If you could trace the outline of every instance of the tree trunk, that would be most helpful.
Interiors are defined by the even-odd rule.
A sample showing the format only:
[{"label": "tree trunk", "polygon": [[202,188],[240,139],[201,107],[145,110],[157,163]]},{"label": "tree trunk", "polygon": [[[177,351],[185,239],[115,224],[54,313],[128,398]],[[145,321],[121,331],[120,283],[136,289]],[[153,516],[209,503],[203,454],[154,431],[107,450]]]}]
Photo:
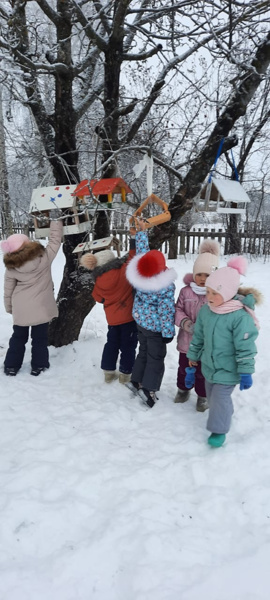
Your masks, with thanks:
[{"label": "tree trunk", "polygon": [[49,344],[58,347],[69,344],[78,339],[84,319],[93,307],[95,303],[91,295],[93,287],[93,280],[91,274],[79,267],[77,254],[72,254],[72,250],[77,243],[81,243],[82,235],[67,236],[67,237],[62,247],[66,257],[66,264],[64,270],[63,278],[57,298],[59,312],[59,316],[50,323],[49,334]]},{"label": "tree trunk", "polygon": [[2,95],[2,90],[0,86],[0,208],[1,214],[0,214],[2,230],[2,236],[10,236],[13,232],[13,226],[10,206],[9,195],[8,175],[7,170],[6,156],[5,135],[3,118]]}]

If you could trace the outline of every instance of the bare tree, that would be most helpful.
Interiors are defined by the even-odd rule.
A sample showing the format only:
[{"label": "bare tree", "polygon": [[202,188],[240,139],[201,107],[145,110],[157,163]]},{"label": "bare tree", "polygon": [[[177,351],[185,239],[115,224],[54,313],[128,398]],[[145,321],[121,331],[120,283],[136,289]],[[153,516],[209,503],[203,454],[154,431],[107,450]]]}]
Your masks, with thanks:
[{"label": "bare tree", "polygon": [[[56,1],[38,0],[10,0],[4,3],[0,1],[0,17],[2,28],[0,43],[7,82],[15,97],[31,110],[47,156],[58,184],[79,180],[79,154],[76,134],[83,117],[91,112],[99,147],[93,175],[100,174],[109,178],[117,173],[117,155],[122,152],[130,153],[131,144],[135,149],[141,129],[147,118],[158,124],[162,118],[161,105],[165,106],[163,116],[167,111],[166,92],[170,94],[175,115],[180,114],[181,85],[199,115],[203,95],[213,123],[199,124],[197,139],[188,139],[187,133],[195,130],[191,118],[185,123],[182,114],[181,135],[187,150],[175,166],[165,159],[172,153],[166,149],[155,158],[182,183],[171,202],[172,222],[154,233],[153,244],[157,246],[172,234],[178,220],[190,208],[192,200],[213,162],[220,139],[225,138],[224,151],[237,143],[236,136],[231,133],[234,125],[245,113],[266,72],[269,62],[269,40],[267,34],[269,1],[253,0],[246,2],[185,0],[163,2],[146,0],[135,2],[128,0],[81,2],[77,0]],[[77,339],[84,319],[93,304],[91,298],[91,279],[79,271],[72,250],[80,240],[80,236],[70,236],[65,240],[64,249],[67,259],[59,295],[59,318],[51,325],[51,342],[55,345],[62,345]],[[203,84],[206,77],[192,69],[192,61],[204,47],[213,61],[213,71],[223,60],[234,79],[233,83],[223,82],[223,94],[219,100],[219,109],[216,115],[217,101],[213,102]],[[109,230],[105,212],[101,211],[97,224],[96,235],[104,235]],[[133,83],[127,86],[128,70]],[[155,115],[155,106],[159,104],[159,115]],[[170,111],[168,122],[173,118]],[[249,45],[243,45],[246,38]]]}]

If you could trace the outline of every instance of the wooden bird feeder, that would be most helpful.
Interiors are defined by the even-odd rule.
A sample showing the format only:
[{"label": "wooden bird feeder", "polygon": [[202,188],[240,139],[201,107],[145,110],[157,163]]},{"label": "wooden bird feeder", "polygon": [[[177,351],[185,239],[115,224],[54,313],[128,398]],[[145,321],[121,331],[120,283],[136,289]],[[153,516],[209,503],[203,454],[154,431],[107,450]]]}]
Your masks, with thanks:
[{"label": "wooden bird feeder", "polygon": [[156,204],[162,208],[162,212],[155,216],[144,219],[146,224],[146,229],[165,223],[171,219],[171,214],[168,209],[168,205],[162,200],[154,194],[152,194],[146,198],[146,199],[141,205],[134,213],[132,217],[131,217],[129,221],[131,226],[138,228],[138,220],[141,216],[143,211],[146,207],[148,205],[152,203]]},{"label": "wooden bird feeder", "polygon": [[109,249],[113,249],[117,251],[118,258],[120,255],[120,242],[117,237],[111,236],[103,238],[78,244],[72,253],[78,254],[82,254],[86,252],[92,252],[92,253],[103,250]]},{"label": "wooden bird feeder", "polygon": [[98,209],[104,210],[103,204],[105,205],[106,203],[99,203],[97,202],[100,196],[107,196],[107,208],[112,208],[113,198],[114,195],[121,195],[121,202],[126,202],[126,193],[132,193],[132,191],[126,182],[121,178],[108,178],[99,180],[94,179],[90,180],[86,179],[81,182],[77,187],[74,192],[75,195],[85,199],[89,207],[89,211],[93,213]]},{"label": "wooden bird feeder", "polygon": [[64,225],[63,230],[63,235],[69,235],[81,233],[89,231],[91,227],[91,223],[86,205],[87,204],[84,198],[80,198],[74,193],[76,189],[77,185],[62,185],[60,186],[53,186],[37,188],[33,190],[31,199],[29,212],[33,215],[36,238],[45,238],[49,236],[50,230],[50,225],[49,214],[52,209],[56,208],[61,210],[65,216],[63,220]]},{"label": "wooden bird feeder", "polygon": [[194,199],[194,206],[196,211],[214,212],[221,214],[245,214],[246,206],[250,201],[250,199],[244,189],[238,181],[212,178],[211,182],[204,185],[198,196]]}]

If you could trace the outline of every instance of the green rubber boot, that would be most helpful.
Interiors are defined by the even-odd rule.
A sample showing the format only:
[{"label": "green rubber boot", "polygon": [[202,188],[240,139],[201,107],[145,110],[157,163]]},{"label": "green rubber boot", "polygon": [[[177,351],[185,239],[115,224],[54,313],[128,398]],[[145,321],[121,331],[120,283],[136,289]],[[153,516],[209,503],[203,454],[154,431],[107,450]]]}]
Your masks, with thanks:
[{"label": "green rubber boot", "polygon": [[226,437],[226,435],[224,434],[219,434],[213,433],[209,436],[208,440],[208,444],[212,446],[213,447],[221,447],[225,441]]}]

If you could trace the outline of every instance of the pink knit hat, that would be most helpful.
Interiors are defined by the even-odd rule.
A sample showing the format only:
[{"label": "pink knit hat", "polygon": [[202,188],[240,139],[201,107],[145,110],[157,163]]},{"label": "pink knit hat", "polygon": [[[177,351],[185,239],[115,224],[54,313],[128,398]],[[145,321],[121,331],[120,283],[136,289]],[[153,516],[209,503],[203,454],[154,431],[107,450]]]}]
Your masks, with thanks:
[{"label": "pink knit hat", "polygon": [[205,286],[210,288],[220,294],[225,302],[232,299],[237,293],[238,289],[240,285],[240,275],[244,275],[246,273],[247,265],[247,260],[242,256],[230,259],[226,267],[219,268],[215,271],[206,279]]},{"label": "pink knit hat", "polygon": [[24,234],[14,234],[10,236],[5,240],[1,242],[1,248],[3,253],[10,253],[18,251],[25,242],[29,242],[30,241],[28,237]]},{"label": "pink knit hat", "polygon": [[199,255],[194,263],[193,270],[193,276],[195,277],[197,274],[202,273],[209,274],[213,271],[218,267],[219,261],[220,247],[217,241],[209,239],[205,239],[200,245],[199,250]]}]

